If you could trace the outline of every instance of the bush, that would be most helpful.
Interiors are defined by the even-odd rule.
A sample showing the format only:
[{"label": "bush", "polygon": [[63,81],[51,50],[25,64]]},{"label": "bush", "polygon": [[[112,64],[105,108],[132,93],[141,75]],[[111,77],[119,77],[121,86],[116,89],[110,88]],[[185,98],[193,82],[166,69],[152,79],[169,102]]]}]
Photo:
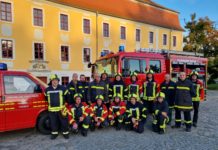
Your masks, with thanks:
[{"label": "bush", "polygon": [[218,90],[218,84],[208,84],[207,87],[207,89],[212,90]]}]

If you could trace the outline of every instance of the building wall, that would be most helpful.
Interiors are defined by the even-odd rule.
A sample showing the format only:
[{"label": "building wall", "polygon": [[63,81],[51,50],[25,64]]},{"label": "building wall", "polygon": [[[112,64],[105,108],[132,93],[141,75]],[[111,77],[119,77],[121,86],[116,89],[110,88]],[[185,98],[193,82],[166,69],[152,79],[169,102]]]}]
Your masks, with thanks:
[{"label": "building wall", "polygon": [[[13,59],[3,59],[0,54],[0,61],[7,63],[9,68],[13,70],[22,70],[31,72],[37,76],[49,76],[50,73],[56,73],[60,76],[68,76],[71,78],[73,72],[83,73],[89,76],[91,70],[87,68],[87,63],[83,63],[83,48],[91,48],[91,62],[93,62],[99,57],[102,50],[109,50],[117,53],[119,45],[124,45],[126,51],[134,51],[141,48],[165,49],[178,50],[182,50],[182,32],[168,29],[132,21],[109,16],[71,7],[50,2],[42,0],[0,0],[12,3],[12,22],[8,22],[0,21],[0,39],[13,39],[13,45],[14,55]],[[40,42],[44,44],[45,50],[44,54],[45,58],[41,63],[46,66],[46,69],[33,70],[33,65],[37,63],[34,59],[34,52],[33,48],[34,42]],[[43,27],[38,27],[33,25],[33,8],[39,8],[43,10],[43,20],[44,24]],[[62,45],[67,45],[70,49],[70,58],[69,62],[61,62],[60,47]],[[69,31],[64,31],[60,30],[60,14],[68,14],[69,22]],[[91,34],[83,34],[83,18],[90,19],[91,23]],[[104,22],[109,24],[110,32],[110,36],[107,38],[103,37],[103,24]],[[126,26],[126,40],[120,40],[120,26]],[[137,43],[135,35],[136,29],[140,29],[141,33],[141,41]],[[149,32],[154,31],[154,43],[149,45]],[[163,34],[167,34],[168,41],[166,46],[163,46],[162,41]],[[177,47],[172,46],[172,36],[177,36]]]}]

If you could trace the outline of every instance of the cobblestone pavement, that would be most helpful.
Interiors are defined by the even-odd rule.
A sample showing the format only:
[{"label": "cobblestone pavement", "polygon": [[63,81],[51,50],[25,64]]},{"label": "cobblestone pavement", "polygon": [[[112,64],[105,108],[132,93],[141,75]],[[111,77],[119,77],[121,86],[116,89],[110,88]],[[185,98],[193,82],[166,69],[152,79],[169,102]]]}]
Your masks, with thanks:
[{"label": "cobblestone pavement", "polygon": [[112,149],[135,150],[139,149],[160,150],[218,150],[218,91],[208,91],[208,101],[201,103],[200,110],[200,114],[199,123],[197,128],[192,128],[192,132],[188,133],[184,131],[184,127],[180,129],[172,129],[168,126],[166,134],[162,135],[156,134],[151,131],[151,120],[148,121],[145,128],[145,132],[142,134],[135,133],[131,131],[124,131],[126,130],[116,131],[115,129],[111,128],[104,129],[93,132],[89,132],[88,137],[83,137],[80,135],[71,135],[69,140],[65,140],[60,134],[57,139],[52,141],[49,136],[42,135],[33,129],[28,129],[26,130],[9,132],[0,134],[0,150],[10,150],[14,149],[21,150],[49,149],[56,150],[65,150],[69,149],[76,150],[81,150],[85,149],[90,150],[107,150]]}]

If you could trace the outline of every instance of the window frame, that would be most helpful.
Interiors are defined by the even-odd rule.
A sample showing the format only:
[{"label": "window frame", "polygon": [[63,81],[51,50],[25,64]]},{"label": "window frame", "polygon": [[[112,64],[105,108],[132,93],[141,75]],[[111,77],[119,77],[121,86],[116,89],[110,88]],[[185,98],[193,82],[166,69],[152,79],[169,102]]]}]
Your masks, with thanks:
[{"label": "window frame", "polygon": [[[0,19],[2,22],[6,22],[11,23],[13,22],[13,2],[7,1],[0,1]],[[2,11],[1,6],[2,8],[2,3],[6,4],[5,5],[5,8],[6,10]],[[2,19],[2,12],[6,13],[5,14],[5,19]],[[10,11],[7,10],[7,4],[8,5],[10,5]],[[10,14],[10,19],[7,19],[8,14]]]},{"label": "window frame", "polygon": [[[83,63],[87,63],[91,62],[92,58],[91,60],[91,48],[89,47],[83,47],[82,51],[82,55],[83,59],[82,57]],[[86,49],[89,49],[89,61],[86,61],[84,60],[85,56],[84,50]]]},{"label": "window frame", "polygon": [[[15,50],[14,41],[13,39],[8,39],[2,38],[4,39],[0,39],[1,45],[0,49],[1,47],[1,58],[4,60],[13,60],[15,57],[15,53],[14,48]],[[8,41],[6,42],[11,41],[12,45],[12,51],[11,49],[12,55],[11,59],[10,57],[5,58],[4,56],[3,58],[3,46],[2,42],[4,41]],[[7,51],[7,53],[8,53],[8,52]]]},{"label": "window frame", "polygon": [[[161,60],[151,59],[149,61],[149,68],[153,70],[154,72],[156,74],[161,73],[162,72],[162,68],[160,67],[162,67],[161,62]],[[158,61],[159,63],[159,72],[155,72],[155,70],[153,69],[152,68],[150,62],[153,61]]]},{"label": "window frame", "polygon": [[[91,34],[91,19],[87,18],[83,18],[83,22],[82,26],[83,30],[83,33],[89,35]],[[89,25],[87,26],[86,22],[84,21],[89,21]],[[87,27],[89,32],[85,31],[87,30]]]},{"label": "window frame", "polygon": [[36,87],[37,85],[33,80],[28,77],[24,75],[16,75],[18,74],[13,75],[9,74],[5,74],[3,77],[3,81],[4,85],[3,87],[5,95],[9,95],[22,94],[34,94],[35,93],[34,89],[33,92],[29,93],[24,93],[22,92],[18,93],[20,92],[12,93],[7,93],[5,83],[5,77],[10,77],[8,76],[15,78],[16,77],[20,77],[21,79],[21,77],[26,79],[32,82],[32,84],[33,82]]},{"label": "window frame", "polygon": [[[149,44],[154,44],[154,32],[153,31],[149,31]],[[152,36],[151,37],[151,35],[152,35]]]},{"label": "window frame", "polygon": [[177,45],[177,36],[173,36],[173,47],[176,47]]},{"label": "window frame", "polygon": [[[103,37],[108,38],[110,37],[110,24],[106,22],[103,22]],[[105,28],[105,25],[107,25],[107,28]]]},{"label": "window frame", "polygon": [[141,29],[136,29],[136,42],[140,42],[141,40]]},{"label": "window frame", "polygon": [[167,38],[167,34],[163,34],[163,40],[162,38],[163,42],[162,44],[165,46],[166,46],[168,42]]},{"label": "window frame", "polygon": [[[70,62],[70,46],[66,45],[61,45],[60,48],[60,58],[61,62]],[[67,48],[68,53],[67,51],[68,55],[67,53],[68,56],[66,57],[69,57],[65,60],[62,59],[62,47],[67,47],[68,49]],[[65,48],[64,51],[66,50]],[[65,53],[66,55],[66,52],[64,52]]]},{"label": "window frame", "polygon": [[[33,60],[40,61],[44,61],[45,59],[45,44],[42,42],[33,42]],[[42,44],[43,48],[43,59],[36,59],[35,55],[36,57],[35,52],[35,44]],[[39,53],[38,51],[37,53]]]},{"label": "window frame", "polygon": [[[122,40],[126,40],[126,27],[124,26],[120,26],[120,39]],[[125,30],[122,30],[123,29]]]},{"label": "window frame", "polygon": [[[59,15],[60,19],[59,17],[60,30],[63,31],[69,31],[70,26],[69,25],[69,15],[65,13],[60,13],[60,17]],[[61,19],[68,19],[64,21],[64,20]],[[62,18],[62,17],[66,17],[67,18]]]},{"label": "window frame", "polygon": [[[32,10],[32,14],[33,18],[32,16],[33,20],[33,26],[38,27],[44,27],[44,10],[41,8],[35,7],[34,6]],[[37,23],[40,21],[38,20],[41,19],[42,25],[40,24],[41,25],[37,24],[34,24],[36,23],[35,20],[36,22],[35,18],[35,10],[41,10],[42,12],[42,14],[41,18],[39,17],[36,18],[37,19]],[[38,12],[37,11],[37,13],[38,13]]]}]

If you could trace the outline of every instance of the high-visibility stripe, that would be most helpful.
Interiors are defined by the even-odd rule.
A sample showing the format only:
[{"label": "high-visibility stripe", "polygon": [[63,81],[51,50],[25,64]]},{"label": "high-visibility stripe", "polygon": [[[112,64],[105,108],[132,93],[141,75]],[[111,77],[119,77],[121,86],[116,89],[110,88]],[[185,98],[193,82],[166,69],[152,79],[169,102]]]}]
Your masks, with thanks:
[{"label": "high-visibility stripe", "polygon": [[69,131],[65,132],[62,132],[63,135],[65,135],[69,134]]},{"label": "high-visibility stripe", "polygon": [[180,119],[175,119],[175,122],[182,122],[182,120]]},{"label": "high-visibility stripe", "polygon": [[200,99],[200,93],[199,95],[200,91],[200,84],[195,85],[197,86],[196,89],[196,97],[194,97],[193,96],[192,101],[200,101],[201,97]]},{"label": "high-visibility stripe", "polygon": [[104,87],[95,86],[91,86],[92,89],[99,89],[104,90]]},{"label": "high-visibility stripe", "polygon": [[59,133],[57,132],[51,132],[51,134],[56,135]]},{"label": "high-visibility stripe", "polygon": [[155,118],[153,121],[154,126],[155,125],[157,124],[157,120]]},{"label": "high-visibility stripe", "polygon": [[14,110],[16,108],[12,107],[14,108],[5,108],[6,111],[10,110]]},{"label": "high-visibility stripe", "polygon": [[184,120],[185,123],[188,124],[192,124],[192,121],[191,120],[189,121]]},{"label": "high-visibility stripe", "polygon": [[140,119],[140,112],[139,108],[136,108],[136,119]]},{"label": "high-visibility stripe", "polygon": [[175,89],[175,87],[169,86],[168,89]]},{"label": "high-visibility stripe", "polygon": [[190,90],[190,88],[188,87],[181,86],[177,86],[177,89],[182,90]]},{"label": "high-visibility stripe", "polygon": [[[114,85],[113,88],[113,92],[114,90],[113,94],[115,95],[120,94],[121,95],[121,99],[123,99],[123,86],[121,85]],[[120,88],[120,92],[117,92],[117,88],[119,87]]]},{"label": "high-visibility stripe", "polygon": [[72,87],[68,89],[72,90],[76,90],[75,89],[74,87]]},{"label": "high-visibility stripe", "polygon": [[156,116],[159,112],[159,110],[155,110],[155,114]]},{"label": "high-visibility stripe", "polygon": [[193,107],[191,106],[181,106],[175,105],[175,108],[185,109],[190,110],[188,109],[193,109]]},{"label": "high-visibility stripe", "polygon": [[[48,110],[52,112],[56,112],[62,110],[64,104],[63,103],[63,91],[59,90],[55,90],[57,91],[48,91],[47,93],[49,106],[48,104]],[[59,106],[53,107],[50,106],[51,101],[50,97],[50,93],[59,93]]]},{"label": "high-visibility stripe", "polygon": [[82,124],[84,125],[81,126],[85,129],[88,129],[89,127],[89,125]]},{"label": "high-visibility stripe", "polygon": [[144,118],[148,117],[144,114],[142,114],[142,117]]}]

